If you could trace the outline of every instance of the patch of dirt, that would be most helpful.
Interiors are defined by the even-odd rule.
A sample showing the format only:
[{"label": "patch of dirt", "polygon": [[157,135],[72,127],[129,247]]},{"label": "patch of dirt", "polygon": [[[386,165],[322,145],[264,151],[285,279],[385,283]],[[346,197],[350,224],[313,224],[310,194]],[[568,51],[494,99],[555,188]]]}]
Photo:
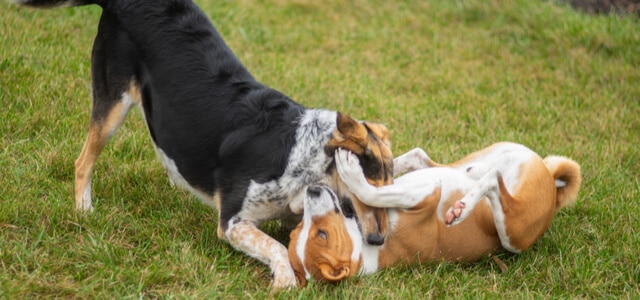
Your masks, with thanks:
[{"label": "patch of dirt", "polygon": [[640,18],[640,0],[562,0],[577,9],[591,13],[604,14],[612,13],[625,14],[633,14]]}]

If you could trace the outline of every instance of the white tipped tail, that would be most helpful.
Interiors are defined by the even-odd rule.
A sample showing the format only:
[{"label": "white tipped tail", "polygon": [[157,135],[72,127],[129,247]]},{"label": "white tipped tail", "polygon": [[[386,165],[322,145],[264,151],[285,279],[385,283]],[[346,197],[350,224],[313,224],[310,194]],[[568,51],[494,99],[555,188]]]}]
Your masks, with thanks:
[{"label": "white tipped tail", "polygon": [[556,209],[560,209],[564,207],[575,203],[582,179],[581,176],[581,168],[578,163],[566,157],[558,156],[547,156],[543,161],[554,179],[557,188],[556,205]]}]

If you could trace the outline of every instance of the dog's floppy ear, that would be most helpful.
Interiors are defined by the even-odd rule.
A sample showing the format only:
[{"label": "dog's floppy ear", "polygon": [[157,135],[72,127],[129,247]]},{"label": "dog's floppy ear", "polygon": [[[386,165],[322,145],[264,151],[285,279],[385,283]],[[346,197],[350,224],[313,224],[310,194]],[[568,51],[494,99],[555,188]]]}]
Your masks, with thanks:
[{"label": "dog's floppy ear", "polygon": [[358,155],[362,155],[367,149],[367,137],[368,133],[366,128],[363,124],[347,115],[337,112],[337,127],[331,140],[326,144],[325,149],[326,153],[332,156],[334,151],[338,148],[344,148]]},{"label": "dog's floppy ear", "polygon": [[375,136],[381,141],[388,147],[391,147],[391,135],[388,129],[385,125],[379,123],[367,122],[363,122],[365,127],[369,129],[374,136]]}]

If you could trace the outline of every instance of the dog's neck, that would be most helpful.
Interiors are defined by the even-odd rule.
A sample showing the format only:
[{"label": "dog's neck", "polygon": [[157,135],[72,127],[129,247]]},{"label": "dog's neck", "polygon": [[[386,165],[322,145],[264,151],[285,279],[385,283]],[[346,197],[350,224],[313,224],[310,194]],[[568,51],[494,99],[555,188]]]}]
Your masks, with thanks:
[{"label": "dog's neck", "polygon": [[304,114],[299,118],[299,125],[296,134],[296,145],[292,148],[284,175],[288,175],[298,178],[295,180],[305,186],[321,181],[325,181],[324,172],[333,161],[333,155],[330,156],[325,153],[322,146],[328,142],[336,128],[336,119],[337,113],[333,111],[314,109],[307,109]]},{"label": "dog's neck", "polygon": [[[316,183],[322,183],[330,186],[334,185],[329,175],[325,172],[333,162],[333,157],[326,154],[321,146],[328,142],[336,128],[336,120],[337,112],[318,109],[307,109],[304,114],[300,117],[296,137],[297,142],[291,151],[286,169],[281,179],[282,186],[294,184],[304,186]],[[292,212],[297,215],[302,214],[304,197],[304,192],[302,191],[291,198],[289,207]]]}]

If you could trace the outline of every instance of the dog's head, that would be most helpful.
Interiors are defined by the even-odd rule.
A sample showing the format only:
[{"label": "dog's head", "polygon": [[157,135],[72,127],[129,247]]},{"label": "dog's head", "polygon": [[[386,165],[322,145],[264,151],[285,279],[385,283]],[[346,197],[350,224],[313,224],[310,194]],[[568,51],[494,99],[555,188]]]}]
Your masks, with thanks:
[{"label": "dog's head", "polygon": [[[370,184],[377,186],[387,185],[393,183],[393,155],[391,149],[390,135],[388,129],[382,124],[358,121],[344,114],[337,113],[337,127],[331,139],[324,148],[328,155],[333,155],[336,149],[341,148],[351,151],[358,157],[365,176]],[[355,200],[343,205],[352,205],[353,209],[356,214],[361,231],[368,244],[375,245],[382,245],[388,233],[388,216],[385,208],[374,208],[366,205],[352,197],[343,197],[348,190],[341,181],[334,167],[330,169],[337,191],[341,198]]]},{"label": "dog's head", "polygon": [[290,261],[297,279],[301,286],[305,286],[307,279],[313,276],[316,280],[332,282],[337,282],[358,273],[361,263],[362,237],[359,232],[357,222],[352,218],[346,218],[342,211],[336,194],[327,186],[313,185],[308,187],[304,200],[304,208],[303,219],[291,233],[288,250]]}]

